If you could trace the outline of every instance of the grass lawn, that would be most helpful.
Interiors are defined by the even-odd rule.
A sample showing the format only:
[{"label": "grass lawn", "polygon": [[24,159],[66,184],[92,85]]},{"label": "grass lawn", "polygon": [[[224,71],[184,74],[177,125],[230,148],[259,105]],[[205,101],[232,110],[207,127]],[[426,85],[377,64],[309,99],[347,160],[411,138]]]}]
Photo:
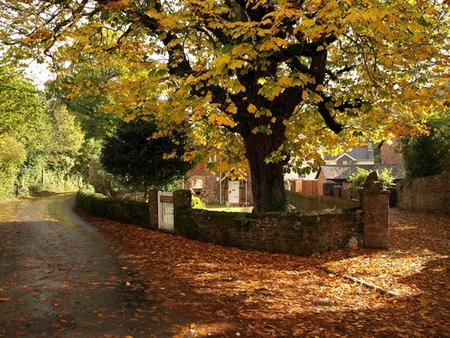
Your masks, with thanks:
[{"label": "grass lawn", "polygon": [[247,207],[241,206],[221,205],[208,205],[205,210],[216,211],[235,212],[252,212],[252,208],[254,207],[249,206]]}]

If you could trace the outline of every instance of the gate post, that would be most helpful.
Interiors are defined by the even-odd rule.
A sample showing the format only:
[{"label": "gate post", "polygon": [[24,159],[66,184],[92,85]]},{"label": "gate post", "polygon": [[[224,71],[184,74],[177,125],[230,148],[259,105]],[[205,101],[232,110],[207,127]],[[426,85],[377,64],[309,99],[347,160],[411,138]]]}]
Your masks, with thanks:
[{"label": "gate post", "polygon": [[177,226],[177,214],[180,209],[191,208],[192,194],[190,190],[176,190],[178,191],[174,191],[173,195],[174,211],[174,226],[176,232]]},{"label": "gate post", "polygon": [[148,201],[149,205],[150,223],[150,228],[153,229],[157,229],[158,227],[158,202],[159,204],[158,197],[158,190],[154,189],[149,190]]},{"label": "gate post", "polygon": [[364,219],[364,247],[374,249],[388,249],[388,245],[389,239],[388,235],[389,225],[389,197],[390,191],[386,190],[383,190],[382,183],[378,181],[378,177],[376,172],[372,172],[367,178],[362,191],[361,191],[363,215]]}]

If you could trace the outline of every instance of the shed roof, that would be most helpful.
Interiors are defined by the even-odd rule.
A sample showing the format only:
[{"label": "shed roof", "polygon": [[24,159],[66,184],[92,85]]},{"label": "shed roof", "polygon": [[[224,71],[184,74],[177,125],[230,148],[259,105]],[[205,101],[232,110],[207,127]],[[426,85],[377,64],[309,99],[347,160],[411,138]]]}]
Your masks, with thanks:
[{"label": "shed roof", "polygon": [[367,170],[372,171],[376,171],[380,172],[386,168],[391,170],[392,175],[394,178],[394,180],[400,180],[405,178],[405,171],[403,162],[399,162],[397,163],[378,164],[370,165],[326,165],[322,166],[316,176],[316,178],[319,176],[320,172],[323,172],[325,179],[329,180],[338,181],[344,181],[348,180],[351,175],[356,172],[358,167]]}]

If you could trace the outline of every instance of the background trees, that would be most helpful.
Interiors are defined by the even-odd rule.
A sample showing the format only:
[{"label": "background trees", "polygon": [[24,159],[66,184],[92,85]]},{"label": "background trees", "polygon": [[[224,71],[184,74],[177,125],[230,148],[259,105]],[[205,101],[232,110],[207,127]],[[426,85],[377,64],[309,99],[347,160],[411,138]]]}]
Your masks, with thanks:
[{"label": "background trees", "polygon": [[40,94],[33,85],[22,77],[20,72],[9,69],[3,66],[0,71],[0,160],[1,164],[0,173],[0,198],[4,198],[13,195],[14,191],[14,184],[22,186],[29,182],[24,177],[27,166],[32,162],[39,161],[40,154],[44,152],[47,145],[46,134],[48,127],[44,110],[42,104],[42,98]]},{"label": "background trees", "polygon": [[24,195],[44,189],[51,188],[55,190],[72,188],[79,174],[73,171],[74,165],[84,137],[78,125],[62,104],[55,101],[45,101],[43,93],[34,86],[31,81],[26,79],[20,71],[3,67],[0,72],[0,198],[7,198],[13,196],[14,190],[14,185],[20,186],[20,194]]},{"label": "background trees", "polygon": [[[449,13],[447,4],[430,1],[401,1],[390,2],[373,0],[360,3],[352,1],[292,1],[214,0],[140,1],[41,1],[1,0],[0,8],[2,14],[0,39],[9,45],[9,54],[29,57],[35,51],[41,51],[59,65],[58,72],[69,74],[75,60],[90,60],[93,70],[103,67],[120,70],[100,87],[109,94],[110,102],[103,107],[112,112],[130,112],[137,116],[149,114],[155,116],[159,130],[190,127],[185,131],[194,145],[191,159],[208,161],[214,154],[217,161],[215,170],[220,171],[239,162],[250,167],[256,211],[284,210],[287,205],[283,181],[283,172],[306,161],[314,166],[320,162],[319,145],[329,147],[359,145],[369,137],[376,141],[417,128],[442,100],[442,95],[437,95],[448,68]],[[70,82],[70,96],[76,96],[83,91],[97,90],[91,82]]]},{"label": "background trees", "polygon": [[122,121],[119,125],[114,135],[106,138],[102,148],[100,160],[106,170],[119,177],[124,185],[142,191],[148,188],[162,188],[175,181],[183,178],[187,171],[191,168],[191,164],[183,160],[183,156],[185,151],[186,137],[176,132],[171,134],[155,138],[153,135],[158,131],[155,122],[138,118],[128,122]]},{"label": "background trees", "polygon": [[405,135],[400,138],[398,146],[402,154],[405,161],[405,167],[408,178],[412,178],[429,176],[439,174],[450,171],[450,113],[448,110],[441,113],[441,116],[430,120],[427,124],[429,128],[429,133],[417,135]]}]

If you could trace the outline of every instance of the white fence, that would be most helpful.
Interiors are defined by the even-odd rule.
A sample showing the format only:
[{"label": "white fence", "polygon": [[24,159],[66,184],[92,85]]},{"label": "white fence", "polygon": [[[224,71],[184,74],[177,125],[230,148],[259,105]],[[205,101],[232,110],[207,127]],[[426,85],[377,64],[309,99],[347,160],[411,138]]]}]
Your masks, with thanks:
[{"label": "white fence", "polygon": [[165,192],[159,191],[158,194],[158,228],[166,230],[173,231],[174,229],[174,212],[173,193],[169,192]]}]

